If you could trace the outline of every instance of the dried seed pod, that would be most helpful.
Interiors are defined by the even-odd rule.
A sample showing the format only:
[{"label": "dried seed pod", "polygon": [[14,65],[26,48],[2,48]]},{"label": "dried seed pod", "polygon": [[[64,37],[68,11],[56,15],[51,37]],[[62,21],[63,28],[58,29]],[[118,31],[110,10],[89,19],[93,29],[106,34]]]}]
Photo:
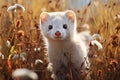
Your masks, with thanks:
[{"label": "dried seed pod", "polygon": [[80,13],[80,10],[77,10],[77,13]]},{"label": "dried seed pod", "polygon": [[25,9],[23,5],[19,4],[16,4],[9,6],[7,10],[9,12],[10,11],[14,11],[15,13],[17,9],[22,9],[23,13],[25,10]]},{"label": "dried seed pod", "polygon": [[21,20],[17,20],[15,23],[15,27],[16,27],[20,28],[22,25],[22,24]]},{"label": "dried seed pod", "polygon": [[120,36],[118,34],[114,34],[110,36],[112,37],[111,38],[114,40]]},{"label": "dried seed pod", "polygon": [[103,72],[100,68],[97,72],[99,78],[100,77],[101,77]]},{"label": "dried seed pod", "polygon": [[118,61],[116,60],[111,60],[110,63],[110,65],[114,65],[114,67],[117,67],[118,63]]},{"label": "dried seed pod", "polygon": [[3,4],[1,8],[7,8],[7,4],[4,4],[4,6]]},{"label": "dried seed pod", "polygon": [[18,37],[24,36],[25,34],[23,30],[19,30],[18,33]]}]

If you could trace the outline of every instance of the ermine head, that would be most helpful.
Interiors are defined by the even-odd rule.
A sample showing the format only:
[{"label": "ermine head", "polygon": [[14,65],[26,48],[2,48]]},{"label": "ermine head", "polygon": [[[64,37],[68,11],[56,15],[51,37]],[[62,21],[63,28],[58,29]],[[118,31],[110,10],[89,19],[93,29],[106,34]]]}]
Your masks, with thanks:
[{"label": "ermine head", "polygon": [[76,27],[76,17],[74,12],[70,10],[68,10],[64,12],[52,12],[50,13],[46,12],[42,12],[40,16],[40,26],[42,33],[47,39],[58,40],[63,40],[67,39],[72,38],[72,37],[74,34]]}]

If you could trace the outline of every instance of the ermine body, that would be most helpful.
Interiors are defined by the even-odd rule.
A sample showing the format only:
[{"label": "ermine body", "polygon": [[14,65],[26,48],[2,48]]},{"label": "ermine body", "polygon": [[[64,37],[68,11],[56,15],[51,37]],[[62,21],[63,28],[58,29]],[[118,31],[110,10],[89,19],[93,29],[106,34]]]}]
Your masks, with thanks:
[{"label": "ermine body", "polygon": [[[87,67],[88,67],[89,63],[87,56],[88,50],[88,46],[87,44],[91,38],[89,32],[82,32],[78,34],[76,30],[76,16],[74,12],[70,10],[68,10],[64,12],[53,12],[49,13],[45,12],[42,12],[40,16],[40,28],[43,35],[44,36],[48,53],[48,58],[50,63],[52,63],[53,67],[54,74],[56,74],[58,80],[65,80],[62,78],[60,79],[58,74],[59,74],[60,71],[62,75],[62,70],[64,74],[64,72],[68,67],[70,61],[72,68],[73,68],[77,70],[84,69]],[[84,63],[84,64],[81,63],[85,62]]]}]

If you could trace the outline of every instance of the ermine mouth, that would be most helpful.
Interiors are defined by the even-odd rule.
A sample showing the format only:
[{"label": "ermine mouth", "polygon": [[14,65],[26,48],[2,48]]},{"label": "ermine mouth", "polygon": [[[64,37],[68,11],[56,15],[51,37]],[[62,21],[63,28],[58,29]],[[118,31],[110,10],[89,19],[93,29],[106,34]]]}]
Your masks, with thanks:
[{"label": "ermine mouth", "polygon": [[61,40],[63,38],[61,37],[53,37],[57,40]]}]

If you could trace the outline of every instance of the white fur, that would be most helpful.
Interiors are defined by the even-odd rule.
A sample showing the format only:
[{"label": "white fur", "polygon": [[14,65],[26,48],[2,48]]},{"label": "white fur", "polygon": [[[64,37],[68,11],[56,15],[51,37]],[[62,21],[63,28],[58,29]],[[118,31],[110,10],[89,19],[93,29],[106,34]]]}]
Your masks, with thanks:
[{"label": "white fur", "polygon": [[[74,22],[70,21],[66,15],[67,12],[69,12],[69,10],[64,12],[60,12],[46,13],[48,14],[47,21],[43,23],[41,21],[40,23],[41,25],[40,26],[42,33],[46,40],[48,53],[49,63],[50,61],[53,65],[53,70],[55,74],[59,69],[60,71],[60,67],[63,63],[66,66],[68,66],[68,62],[71,61],[74,68],[77,68],[75,69],[79,70],[82,63],[84,62],[86,56],[88,63],[89,63],[87,56],[88,50],[87,42],[88,42],[86,38],[86,40],[84,39],[88,36],[90,36],[89,32],[83,32],[78,34],[76,31],[76,17],[74,11],[73,13],[75,18]],[[58,39],[55,38],[55,33],[56,31],[60,31],[61,33],[61,37]],[[48,30],[48,25],[51,25],[49,24],[53,25],[53,29],[52,30]],[[67,24],[68,26],[68,28],[66,29],[63,28],[63,24]],[[82,69],[86,69],[84,68],[87,67],[87,64],[85,63],[82,68]],[[40,22],[41,20],[41,15],[40,17]],[[44,12],[41,14],[42,15]]]},{"label": "white fur", "polygon": [[16,79],[20,78],[24,77],[23,78],[27,77],[33,80],[38,80],[38,75],[34,72],[30,70],[23,68],[19,69],[16,69],[14,72],[13,70],[12,77]]},{"label": "white fur", "polygon": [[101,50],[103,48],[101,42],[100,44],[97,40],[93,40],[92,42],[91,40],[91,45],[94,45],[92,46],[96,45],[98,48],[98,50]]}]

